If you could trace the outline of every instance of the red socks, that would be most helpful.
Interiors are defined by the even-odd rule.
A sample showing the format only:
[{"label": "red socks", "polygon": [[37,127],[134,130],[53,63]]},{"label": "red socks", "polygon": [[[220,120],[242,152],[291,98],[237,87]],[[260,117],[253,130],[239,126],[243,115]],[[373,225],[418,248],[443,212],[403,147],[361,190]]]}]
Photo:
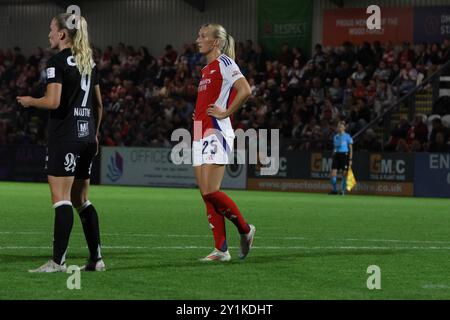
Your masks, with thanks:
[{"label": "red socks", "polygon": [[221,191],[217,191],[203,196],[203,198],[210,202],[213,205],[217,212],[223,215],[228,219],[234,223],[238,230],[240,234],[247,234],[250,230],[249,226],[240,212],[237,206],[231,198]]},{"label": "red socks", "polygon": [[212,230],[215,244],[215,248],[223,252],[227,251],[226,233],[225,222],[224,216],[218,213],[215,209],[213,204],[203,195],[203,199],[205,203],[207,212],[208,218],[209,223]]}]

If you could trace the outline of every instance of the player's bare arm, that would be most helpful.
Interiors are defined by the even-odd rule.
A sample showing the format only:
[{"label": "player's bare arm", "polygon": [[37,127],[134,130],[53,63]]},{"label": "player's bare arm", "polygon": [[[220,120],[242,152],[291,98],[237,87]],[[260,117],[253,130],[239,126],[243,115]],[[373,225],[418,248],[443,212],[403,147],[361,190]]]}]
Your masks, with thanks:
[{"label": "player's bare arm", "polygon": [[41,109],[45,109],[54,110],[58,108],[60,104],[60,101],[62,89],[62,85],[59,83],[48,83],[45,96],[40,98],[35,98],[28,96],[19,96],[16,98],[18,103],[20,103],[24,108],[35,107]]},{"label": "player's bare arm", "polygon": [[218,106],[211,104],[209,110],[208,108],[207,114],[216,118],[220,120],[228,117],[233,114],[236,110],[244,104],[251,95],[251,90],[249,84],[245,78],[241,78],[235,81],[233,87],[237,90],[237,94],[233,102],[227,110],[223,110]]}]

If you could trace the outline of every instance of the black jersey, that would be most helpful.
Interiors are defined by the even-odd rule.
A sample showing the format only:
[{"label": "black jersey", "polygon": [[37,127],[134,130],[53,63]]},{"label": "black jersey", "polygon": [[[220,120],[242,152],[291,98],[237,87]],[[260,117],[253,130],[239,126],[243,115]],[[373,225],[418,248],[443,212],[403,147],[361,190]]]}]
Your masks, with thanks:
[{"label": "black jersey", "polygon": [[94,86],[98,84],[98,73],[95,64],[90,76],[86,75],[82,77],[78,69],[70,48],[66,48],[49,59],[46,70],[47,76],[47,84],[52,83],[58,83],[62,84],[62,90],[60,104],[58,108],[50,111],[49,128],[49,143],[60,142],[95,142],[96,129],[93,106],[93,101],[95,94]]}]

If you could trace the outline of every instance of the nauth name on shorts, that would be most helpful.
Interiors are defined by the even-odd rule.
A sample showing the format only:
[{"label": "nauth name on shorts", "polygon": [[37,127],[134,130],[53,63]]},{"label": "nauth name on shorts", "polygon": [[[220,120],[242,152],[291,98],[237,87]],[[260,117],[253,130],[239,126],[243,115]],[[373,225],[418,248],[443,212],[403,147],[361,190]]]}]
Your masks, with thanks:
[{"label": "nauth name on shorts", "polygon": [[91,109],[89,108],[74,108],[74,116],[90,117],[91,115]]}]

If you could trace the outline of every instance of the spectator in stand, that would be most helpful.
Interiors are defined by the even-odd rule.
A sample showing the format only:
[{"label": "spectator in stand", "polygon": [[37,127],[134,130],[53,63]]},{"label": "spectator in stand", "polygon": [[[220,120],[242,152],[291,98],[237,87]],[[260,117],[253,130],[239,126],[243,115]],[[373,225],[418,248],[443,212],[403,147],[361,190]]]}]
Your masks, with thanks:
[{"label": "spectator in stand", "polygon": [[281,51],[277,59],[279,63],[286,65],[292,65],[293,57],[292,51],[290,49],[288,44],[283,44],[282,47]]},{"label": "spectator in stand", "polygon": [[328,92],[328,96],[331,100],[333,104],[340,105],[342,105],[344,96],[344,93],[342,88],[340,84],[340,82],[338,78],[334,78],[333,81],[332,86],[329,87]]},{"label": "spectator in stand", "polygon": [[392,91],[391,86],[385,81],[379,81],[376,92],[374,104],[374,111],[376,114],[378,116],[383,113],[386,109],[393,105],[395,101]]},{"label": "spectator in stand", "polygon": [[333,104],[330,99],[326,99],[322,108],[320,119],[322,121],[324,120],[329,123],[338,119],[339,111]]},{"label": "spectator in stand", "polygon": [[441,63],[443,64],[449,61],[450,59],[450,37],[447,36],[444,40],[442,47]]},{"label": "spectator in stand", "polygon": [[395,53],[394,48],[392,42],[388,42],[386,48],[386,49],[383,55],[383,61],[386,63],[387,67],[392,68],[394,65],[396,61]]},{"label": "spectator in stand", "polygon": [[303,131],[304,125],[301,120],[301,118],[299,114],[298,113],[294,113],[293,116],[293,121],[291,131],[291,135],[290,137],[294,139],[300,139]]},{"label": "spectator in stand", "polygon": [[349,131],[352,134],[354,134],[360,130],[370,122],[371,116],[370,110],[367,105],[363,99],[357,99],[351,107],[349,118],[350,118]]},{"label": "spectator in stand", "polygon": [[358,146],[359,150],[370,151],[380,151],[382,150],[381,143],[378,141],[377,136],[374,130],[372,129],[368,129],[364,134],[358,144]]},{"label": "spectator in stand", "polygon": [[319,132],[320,132],[320,128],[317,124],[316,118],[315,117],[311,117],[306,125],[305,125],[301,134],[301,138],[304,139],[314,139]]},{"label": "spectator in stand", "polygon": [[357,70],[352,74],[351,78],[354,80],[359,80],[363,81],[366,79],[367,75],[366,70],[365,72],[364,66],[360,63],[358,63],[357,66]]},{"label": "spectator in stand", "polygon": [[171,66],[173,66],[174,65],[178,55],[176,51],[174,49],[172,45],[168,44],[165,48],[165,53],[162,58],[164,65]]},{"label": "spectator in stand", "polygon": [[341,61],[340,66],[337,68],[336,73],[336,74],[339,79],[341,83],[344,83],[347,79],[351,77],[353,73],[352,74],[352,69],[350,68],[349,63],[345,61]]},{"label": "spectator in stand", "polygon": [[373,74],[373,79],[380,81],[387,81],[390,79],[391,73],[391,69],[388,69],[385,62],[384,61],[380,61],[378,67]]},{"label": "spectator in stand", "polygon": [[313,99],[314,103],[318,106],[320,106],[323,104],[325,96],[325,91],[323,85],[322,87],[322,82],[320,78],[321,77],[315,77],[313,80],[313,87],[311,88],[310,95]]},{"label": "spectator in stand", "polygon": [[442,54],[440,50],[439,46],[437,43],[433,43],[431,46],[430,50],[428,52],[427,59],[428,57],[427,62],[429,64],[437,65],[441,63],[442,59]]},{"label": "spectator in stand", "polygon": [[401,94],[405,94],[407,93],[415,87],[416,87],[418,74],[417,70],[414,68],[411,62],[406,62],[406,64],[405,68],[401,70],[400,75],[400,77],[399,90]]},{"label": "spectator in stand", "polygon": [[430,143],[432,143],[436,141],[436,137],[438,133],[441,133],[443,136],[444,141],[447,141],[450,135],[450,130],[446,127],[443,124],[441,119],[440,118],[436,118],[432,120],[432,128],[429,139],[430,141]]},{"label": "spectator in stand", "polygon": [[301,67],[300,62],[298,59],[294,59],[293,66],[290,68],[289,69],[287,76],[289,80],[288,86],[291,87],[295,88],[299,87],[301,80]]},{"label": "spectator in stand", "polygon": [[399,139],[396,146],[395,147],[394,151],[396,152],[405,153],[409,153],[411,151],[410,147],[407,143],[405,139]]},{"label": "spectator in stand", "polygon": [[324,52],[323,53],[322,45],[318,44],[316,44],[315,48],[315,52],[313,58],[313,62],[316,67],[325,65],[326,60],[326,56]]},{"label": "spectator in stand", "polygon": [[407,143],[411,146],[414,140],[416,140],[422,145],[427,142],[428,138],[428,130],[427,126],[424,122],[423,120],[423,116],[419,114],[418,113],[415,117],[414,123],[408,131],[407,138]]},{"label": "spectator in stand", "polygon": [[357,98],[363,98],[363,99],[367,97],[367,89],[365,85],[364,84],[363,80],[358,79],[358,80],[355,81],[355,89],[353,92],[353,96]]},{"label": "spectator in stand", "polygon": [[437,132],[435,139],[430,144],[428,150],[429,152],[442,153],[450,152],[450,145],[446,144],[446,140],[443,132]]},{"label": "spectator in stand", "polygon": [[353,80],[351,78],[347,78],[346,81],[346,85],[343,91],[343,103],[344,105],[348,105],[348,100],[354,96],[354,93],[355,89]]},{"label": "spectator in stand", "polygon": [[415,55],[414,51],[410,48],[410,46],[409,42],[404,42],[403,45],[402,51],[398,54],[397,59],[397,61],[400,66],[400,67],[404,68],[408,62],[410,63],[414,63],[415,59]]},{"label": "spectator in stand", "polygon": [[379,62],[383,60],[383,57],[385,50],[381,45],[382,44],[378,41],[375,41],[373,44],[373,50],[374,54],[375,62]]},{"label": "spectator in stand", "polygon": [[364,42],[357,54],[357,59],[359,63],[363,65],[363,67],[372,66],[376,65],[375,64],[375,54],[371,47],[371,46],[368,42]]}]

